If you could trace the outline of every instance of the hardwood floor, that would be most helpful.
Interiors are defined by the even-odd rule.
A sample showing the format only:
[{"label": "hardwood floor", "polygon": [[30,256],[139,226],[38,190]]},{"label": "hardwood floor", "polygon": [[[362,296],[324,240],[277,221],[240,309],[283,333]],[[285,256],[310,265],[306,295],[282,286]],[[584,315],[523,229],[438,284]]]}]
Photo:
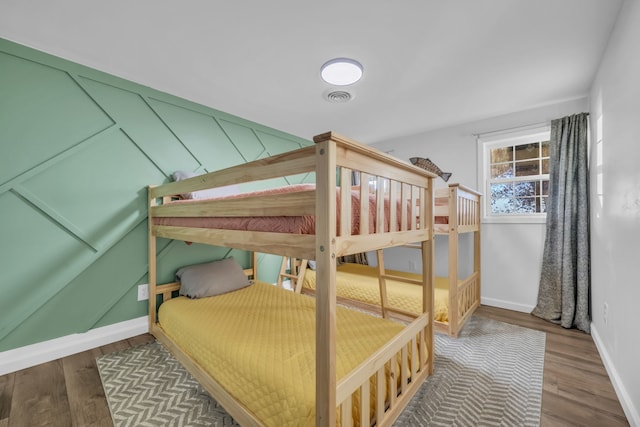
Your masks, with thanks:
[{"label": "hardwood floor", "polygon": [[153,340],[151,335],[141,335],[26,369],[0,377],[0,427],[19,427],[54,426],[66,427],[103,426],[113,426],[107,402],[104,393],[95,360],[99,356],[130,347],[140,345]]},{"label": "hardwood floor", "polygon": [[[547,332],[542,403],[541,426],[625,426],[629,425],[590,335],[574,330],[568,330],[527,314],[483,306],[477,310],[476,315]],[[71,426],[111,426],[112,422],[95,362],[95,357],[154,340],[150,335],[142,335],[0,377],[0,427]]]},{"label": "hardwood floor", "polygon": [[541,426],[629,426],[627,420],[591,336],[575,329],[566,329],[526,313],[517,312],[486,306],[482,306],[476,311],[476,315],[546,332],[547,336],[545,350]]}]

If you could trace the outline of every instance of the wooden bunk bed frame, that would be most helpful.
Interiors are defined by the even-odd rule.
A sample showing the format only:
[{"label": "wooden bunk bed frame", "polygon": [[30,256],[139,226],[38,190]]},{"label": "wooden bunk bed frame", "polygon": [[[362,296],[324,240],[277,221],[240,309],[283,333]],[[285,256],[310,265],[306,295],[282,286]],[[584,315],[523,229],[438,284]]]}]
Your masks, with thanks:
[{"label": "wooden bunk bed frame", "polygon": [[[456,183],[451,183],[448,187],[434,189],[434,231],[436,235],[444,235],[448,237],[448,318],[448,322],[434,321],[435,331],[455,337],[459,335],[460,331],[480,304],[481,276],[480,217],[481,193]],[[392,316],[405,320],[415,318],[415,314],[390,306],[387,302],[386,279],[421,285],[418,281],[386,273],[382,250],[377,251],[378,277],[380,284],[380,305],[375,305],[365,302],[338,296],[338,301],[346,305],[350,305],[363,310],[379,314],[386,318]],[[283,257],[278,282],[281,287],[284,279],[292,280],[294,292],[315,295],[315,291],[302,286],[308,263],[307,259]],[[473,273],[459,281],[458,267],[459,263],[459,235],[473,232],[474,250]],[[415,245],[404,245],[413,248],[421,248]]]},{"label": "wooden bunk bed frame", "polygon": [[[449,289],[448,322],[435,322],[435,330],[457,338],[462,328],[480,304],[481,292],[481,247],[480,222],[481,194],[474,190],[453,182],[448,187],[436,189],[434,195],[434,232],[438,235],[446,235],[448,239],[448,271]],[[473,233],[473,245],[474,251],[473,272],[461,281],[458,274],[459,260],[459,236],[466,233]]]},{"label": "wooden bunk bed frame", "polygon": [[[386,365],[393,360],[401,360],[401,372],[390,372],[391,377],[401,377],[401,382],[389,381],[391,389],[387,401],[370,402],[363,398],[360,403],[361,424],[391,425],[423,382],[433,372],[434,352],[432,311],[433,298],[433,174],[393,158],[381,152],[330,132],[314,137],[315,145],[180,181],[149,188],[149,329],[232,416],[242,425],[259,426],[264,424],[231,395],[168,337],[157,322],[157,299],[168,298],[179,288],[179,284],[156,285],[156,239],[160,237],[288,256],[300,256],[317,261],[318,291],[316,297],[316,426],[351,425],[351,404],[353,394],[368,396],[371,376],[378,376],[377,387],[383,387]],[[423,313],[395,337],[340,381],[336,380],[336,257],[361,252],[406,244],[419,241],[422,252]],[[315,215],[315,235],[155,225],[154,218],[171,216],[194,217],[214,216],[237,217],[260,216],[298,216]],[[174,203],[171,197],[187,192],[307,173],[315,173],[315,191],[295,195],[261,196],[216,202]],[[376,202],[377,219],[373,229],[368,228],[369,208],[367,203],[360,203],[360,233],[352,235],[349,221],[352,217],[351,195],[351,177],[353,172],[359,173],[363,181],[376,176],[379,184]],[[383,183],[389,183],[390,224],[401,223],[387,232],[383,219],[385,215]],[[369,420],[369,410],[364,410],[371,402],[375,407],[374,419]],[[368,197],[363,186],[360,190],[361,199]],[[338,206],[336,190],[342,202]],[[417,214],[407,205],[417,207]],[[336,419],[338,406],[341,416]],[[338,225],[337,212],[342,220]],[[378,397],[385,393],[378,390]]]}]

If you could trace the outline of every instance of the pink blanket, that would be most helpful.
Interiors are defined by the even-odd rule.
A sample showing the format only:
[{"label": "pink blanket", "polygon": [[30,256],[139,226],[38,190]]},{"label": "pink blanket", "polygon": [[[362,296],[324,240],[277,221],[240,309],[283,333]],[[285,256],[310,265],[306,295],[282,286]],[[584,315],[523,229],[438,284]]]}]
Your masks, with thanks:
[{"label": "pink blanket", "polygon": [[[315,234],[315,216],[306,215],[304,216],[272,216],[250,217],[159,217],[153,218],[153,224],[160,225],[221,229],[233,230],[279,232],[294,234]],[[283,193],[291,193],[315,190],[315,184],[300,184],[211,199],[205,200],[223,200]],[[351,234],[359,234],[360,224],[360,191],[354,188],[351,192],[351,204],[352,215],[351,222]],[[376,197],[375,193],[369,193],[369,231],[374,233],[376,220]],[[385,218],[384,222],[385,232],[389,232],[389,199],[385,197]],[[336,187],[337,207],[337,229],[340,230],[340,189]],[[394,230],[400,229],[400,205],[398,201],[397,213],[398,223]],[[186,200],[172,203],[190,203],[203,202],[202,198],[195,200]],[[410,224],[411,209],[408,209],[408,223]]]}]

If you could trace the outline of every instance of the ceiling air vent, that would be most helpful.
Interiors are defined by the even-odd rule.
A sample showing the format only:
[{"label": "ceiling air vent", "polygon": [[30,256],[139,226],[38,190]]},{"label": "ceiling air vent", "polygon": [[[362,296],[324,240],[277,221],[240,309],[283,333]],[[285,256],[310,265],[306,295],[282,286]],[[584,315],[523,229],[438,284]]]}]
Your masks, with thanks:
[{"label": "ceiling air vent", "polygon": [[326,94],[326,98],[329,102],[338,103],[344,103],[349,101],[353,98],[352,94],[346,91],[332,91]]}]

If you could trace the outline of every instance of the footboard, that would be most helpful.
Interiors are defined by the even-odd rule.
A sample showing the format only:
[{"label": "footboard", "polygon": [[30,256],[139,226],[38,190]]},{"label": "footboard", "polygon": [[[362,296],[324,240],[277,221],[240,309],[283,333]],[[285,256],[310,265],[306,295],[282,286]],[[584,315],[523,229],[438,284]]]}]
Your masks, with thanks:
[{"label": "footboard", "polygon": [[452,332],[452,336],[457,336],[461,328],[466,322],[480,304],[480,272],[475,272],[459,283],[457,293],[458,302],[457,306],[458,312],[457,317],[458,321],[456,326]]},{"label": "footboard", "polygon": [[427,328],[430,321],[430,312],[420,316],[385,346],[372,355],[337,384],[336,400],[339,404],[340,412],[340,423],[341,427],[353,425],[353,410],[358,411],[358,426],[370,426],[374,420],[376,426],[391,425],[418,389],[426,377],[431,374],[429,355],[429,332]]},{"label": "footboard", "polygon": [[434,322],[435,330],[438,332],[447,334],[453,337],[457,337],[465,324],[474,312],[480,305],[480,272],[476,271],[463,280],[459,281],[456,285],[450,284],[450,299],[455,298],[455,304],[450,304],[448,315],[448,322]]}]

